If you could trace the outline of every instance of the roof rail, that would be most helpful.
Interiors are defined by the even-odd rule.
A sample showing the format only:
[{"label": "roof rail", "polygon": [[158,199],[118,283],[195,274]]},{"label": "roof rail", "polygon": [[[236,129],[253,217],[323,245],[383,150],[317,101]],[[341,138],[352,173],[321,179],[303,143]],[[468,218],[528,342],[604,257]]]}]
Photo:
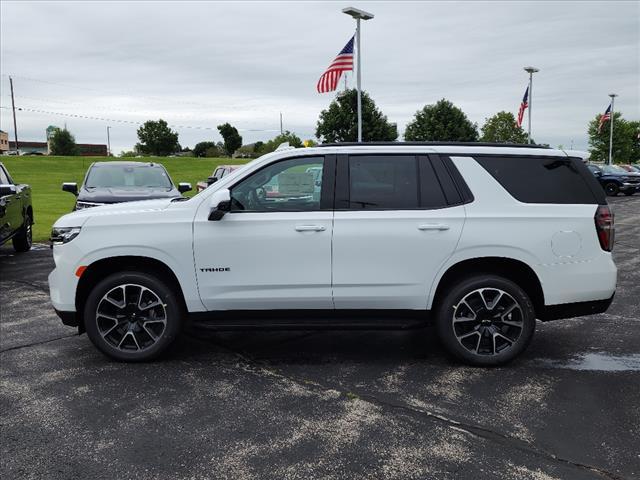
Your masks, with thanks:
[{"label": "roof rail", "polygon": [[320,144],[319,147],[328,147],[347,146],[351,147],[362,146],[463,146],[486,147],[524,148],[548,149],[549,147],[541,145],[531,144],[502,143],[482,142],[448,142],[426,141],[386,142],[388,141],[375,141],[373,142],[344,142]]}]

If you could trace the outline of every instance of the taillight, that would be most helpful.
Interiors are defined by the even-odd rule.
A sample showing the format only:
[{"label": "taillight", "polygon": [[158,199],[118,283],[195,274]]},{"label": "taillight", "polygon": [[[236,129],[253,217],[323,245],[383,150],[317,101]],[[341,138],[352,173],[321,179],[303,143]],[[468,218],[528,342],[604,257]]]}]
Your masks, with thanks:
[{"label": "taillight", "polygon": [[615,233],[614,216],[608,205],[600,205],[597,210],[594,217],[596,229],[601,248],[606,251],[612,251]]}]

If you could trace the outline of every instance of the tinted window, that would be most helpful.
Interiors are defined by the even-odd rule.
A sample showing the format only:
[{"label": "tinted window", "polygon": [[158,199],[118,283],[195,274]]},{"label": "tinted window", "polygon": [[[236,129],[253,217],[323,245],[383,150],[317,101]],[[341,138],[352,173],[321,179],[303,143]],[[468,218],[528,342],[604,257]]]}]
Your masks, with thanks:
[{"label": "tinted window", "polygon": [[320,201],[322,186],[322,175],[324,163],[324,157],[307,157],[287,160],[272,164],[249,176],[233,187],[231,191],[232,211],[268,212],[273,211],[311,211],[320,209]]},{"label": "tinted window", "polygon": [[593,177],[585,166],[571,158],[557,157],[549,157],[501,156],[499,157],[476,157],[476,159],[513,197],[522,202],[529,203],[588,204],[599,203],[594,191],[586,181],[593,181]]},{"label": "tinted window", "polygon": [[133,166],[129,165],[98,165],[91,168],[84,187],[91,188],[120,187],[124,188],[129,187],[149,187],[172,188],[172,184],[164,168],[158,165],[153,166],[149,165]]},{"label": "tinted window", "polygon": [[[451,180],[448,174],[442,176],[438,176],[430,160],[426,157],[420,157],[420,206],[423,208],[440,208],[447,205],[447,201],[441,183],[443,179],[451,183],[451,188],[455,189]],[[457,199],[459,203],[459,196]],[[452,201],[451,203],[456,203]]]},{"label": "tinted window", "polygon": [[348,204],[350,209],[415,209],[420,207],[418,183],[418,170],[416,157],[411,156],[350,156],[349,161],[349,200]]}]

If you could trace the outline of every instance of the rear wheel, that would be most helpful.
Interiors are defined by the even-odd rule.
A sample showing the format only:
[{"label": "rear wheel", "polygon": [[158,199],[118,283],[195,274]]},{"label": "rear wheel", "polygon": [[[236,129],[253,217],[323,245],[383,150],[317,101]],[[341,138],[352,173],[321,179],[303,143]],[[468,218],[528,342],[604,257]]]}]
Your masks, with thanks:
[{"label": "rear wheel", "polygon": [[535,312],[531,301],[525,292],[513,282],[505,278],[492,275],[479,275],[456,283],[436,308],[436,321],[438,334],[442,343],[449,352],[466,363],[477,366],[494,366],[504,364],[512,360],[526,349],[532,338],[535,328]]},{"label": "rear wheel", "polygon": [[31,216],[27,214],[24,219],[23,225],[21,228],[19,233],[13,237],[12,241],[15,251],[20,253],[25,252],[31,249],[32,243],[32,220]]},{"label": "rear wheel", "polygon": [[98,349],[110,357],[122,361],[135,362],[152,360],[165,352],[179,333],[183,315],[181,304],[168,286],[156,277],[148,274],[136,272],[124,272],[111,275],[95,286],[88,296],[84,311],[85,328],[90,339]]},{"label": "rear wheel", "polygon": [[617,196],[620,190],[618,185],[614,182],[609,182],[604,185],[604,187],[605,193],[610,196]]}]

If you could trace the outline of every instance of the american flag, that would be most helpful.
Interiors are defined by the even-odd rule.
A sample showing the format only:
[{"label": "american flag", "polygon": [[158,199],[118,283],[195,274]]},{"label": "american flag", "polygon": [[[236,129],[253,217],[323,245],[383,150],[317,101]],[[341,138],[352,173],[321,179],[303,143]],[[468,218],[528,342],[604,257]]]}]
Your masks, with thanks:
[{"label": "american flag", "polygon": [[343,71],[353,71],[353,60],[354,35],[347,43],[320,78],[317,84],[317,89],[318,93],[324,93],[336,90]]},{"label": "american flag", "polygon": [[611,119],[611,105],[609,105],[604,114],[600,116],[598,128],[598,133],[600,133],[605,122]]},{"label": "american flag", "polygon": [[528,109],[528,103],[529,87],[527,87],[522,102],[521,102],[517,118],[517,127],[521,127],[523,120],[524,114],[527,107]]}]

